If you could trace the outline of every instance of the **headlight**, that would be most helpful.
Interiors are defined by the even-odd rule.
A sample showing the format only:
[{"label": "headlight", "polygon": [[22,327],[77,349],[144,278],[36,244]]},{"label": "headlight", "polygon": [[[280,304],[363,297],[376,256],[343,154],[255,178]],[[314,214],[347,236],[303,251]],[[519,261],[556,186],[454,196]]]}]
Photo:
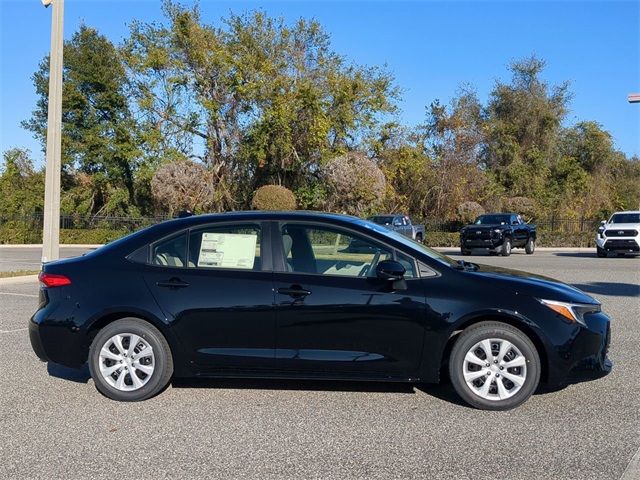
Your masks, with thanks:
[{"label": "headlight", "polygon": [[502,230],[498,229],[494,229],[493,232],[497,234],[501,234],[502,232]]},{"label": "headlight", "polygon": [[583,316],[590,313],[596,313],[601,311],[601,304],[580,304],[540,299],[539,301],[544,305],[561,315],[568,320],[572,322],[577,322],[586,326],[586,323]]}]

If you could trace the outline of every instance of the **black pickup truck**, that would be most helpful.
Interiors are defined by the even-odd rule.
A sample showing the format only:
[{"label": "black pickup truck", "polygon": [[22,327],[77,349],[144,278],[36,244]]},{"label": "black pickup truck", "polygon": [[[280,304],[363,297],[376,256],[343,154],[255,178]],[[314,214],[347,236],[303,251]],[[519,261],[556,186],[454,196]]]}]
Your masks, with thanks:
[{"label": "black pickup truck", "polygon": [[461,255],[469,255],[472,249],[488,249],[490,253],[510,256],[512,248],[525,248],[526,254],[533,254],[535,249],[536,235],[536,226],[525,223],[520,215],[512,213],[494,213],[479,216],[472,225],[468,225],[462,228],[460,232]]}]

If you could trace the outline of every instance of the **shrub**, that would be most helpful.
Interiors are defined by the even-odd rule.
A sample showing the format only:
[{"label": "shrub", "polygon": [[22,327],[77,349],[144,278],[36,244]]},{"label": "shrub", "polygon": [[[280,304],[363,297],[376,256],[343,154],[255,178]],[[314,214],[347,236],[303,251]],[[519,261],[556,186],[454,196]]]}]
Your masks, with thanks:
[{"label": "shrub", "polygon": [[537,206],[535,200],[527,197],[511,197],[503,199],[502,203],[504,212],[511,212],[519,214],[524,217],[528,221],[535,217],[536,211]]},{"label": "shrub", "polygon": [[253,209],[260,210],[296,210],[296,199],[294,193],[285,187],[278,185],[266,185],[257,189],[254,194],[251,205]]},{"label": "shrub", "polygon": [[364,216],[373,211],[384,201],[386,188],[386,180],[384,174],[374,161],[361,152],[350,152],[331,160],[324,166],[321,173],[329,191],[326,204],[329,210],[345,212],[351,214]]},{"label": "shrub", "polygon": [[485,213],[484,209],[479,203],[471,201],[467,201],[460,204],[457,209],[459,220],[466,224],[472,223],[477,217]]},{"label": "shrub", "polygon": [[187,209],[194,212],[207,211],[212,207],[214,192],[212,174],[202,165],[189,160],[177,160],[163,165],[155,172],[151,181],[151,192],[157,204],[171,216],[178,211]]}]

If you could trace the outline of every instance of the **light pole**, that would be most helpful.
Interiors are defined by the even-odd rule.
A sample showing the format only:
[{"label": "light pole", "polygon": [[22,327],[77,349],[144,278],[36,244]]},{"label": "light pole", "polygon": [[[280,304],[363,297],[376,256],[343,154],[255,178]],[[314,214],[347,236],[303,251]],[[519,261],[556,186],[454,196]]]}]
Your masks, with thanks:
[{"label": "light pole", "polygon": [[60,200],[61,152],[62,102],[63,35],[63,24],[64,0],[42,0],[44,7],[53,6],[52,18],[48,110],[46,159],[44,217],[42,263],[59,259]]}]

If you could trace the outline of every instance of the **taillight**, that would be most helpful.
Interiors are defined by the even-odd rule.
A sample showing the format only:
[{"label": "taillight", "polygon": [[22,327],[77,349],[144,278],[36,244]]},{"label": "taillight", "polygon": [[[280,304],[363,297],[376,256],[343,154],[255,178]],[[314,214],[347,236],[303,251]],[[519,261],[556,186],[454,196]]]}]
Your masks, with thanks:
[{"label": "taillight", "polygon": [[66,286],[71,284],[71,280],[64,275],[40,272],[38,276],[39,281],[43,286],[51,288],[54,287]]}]

